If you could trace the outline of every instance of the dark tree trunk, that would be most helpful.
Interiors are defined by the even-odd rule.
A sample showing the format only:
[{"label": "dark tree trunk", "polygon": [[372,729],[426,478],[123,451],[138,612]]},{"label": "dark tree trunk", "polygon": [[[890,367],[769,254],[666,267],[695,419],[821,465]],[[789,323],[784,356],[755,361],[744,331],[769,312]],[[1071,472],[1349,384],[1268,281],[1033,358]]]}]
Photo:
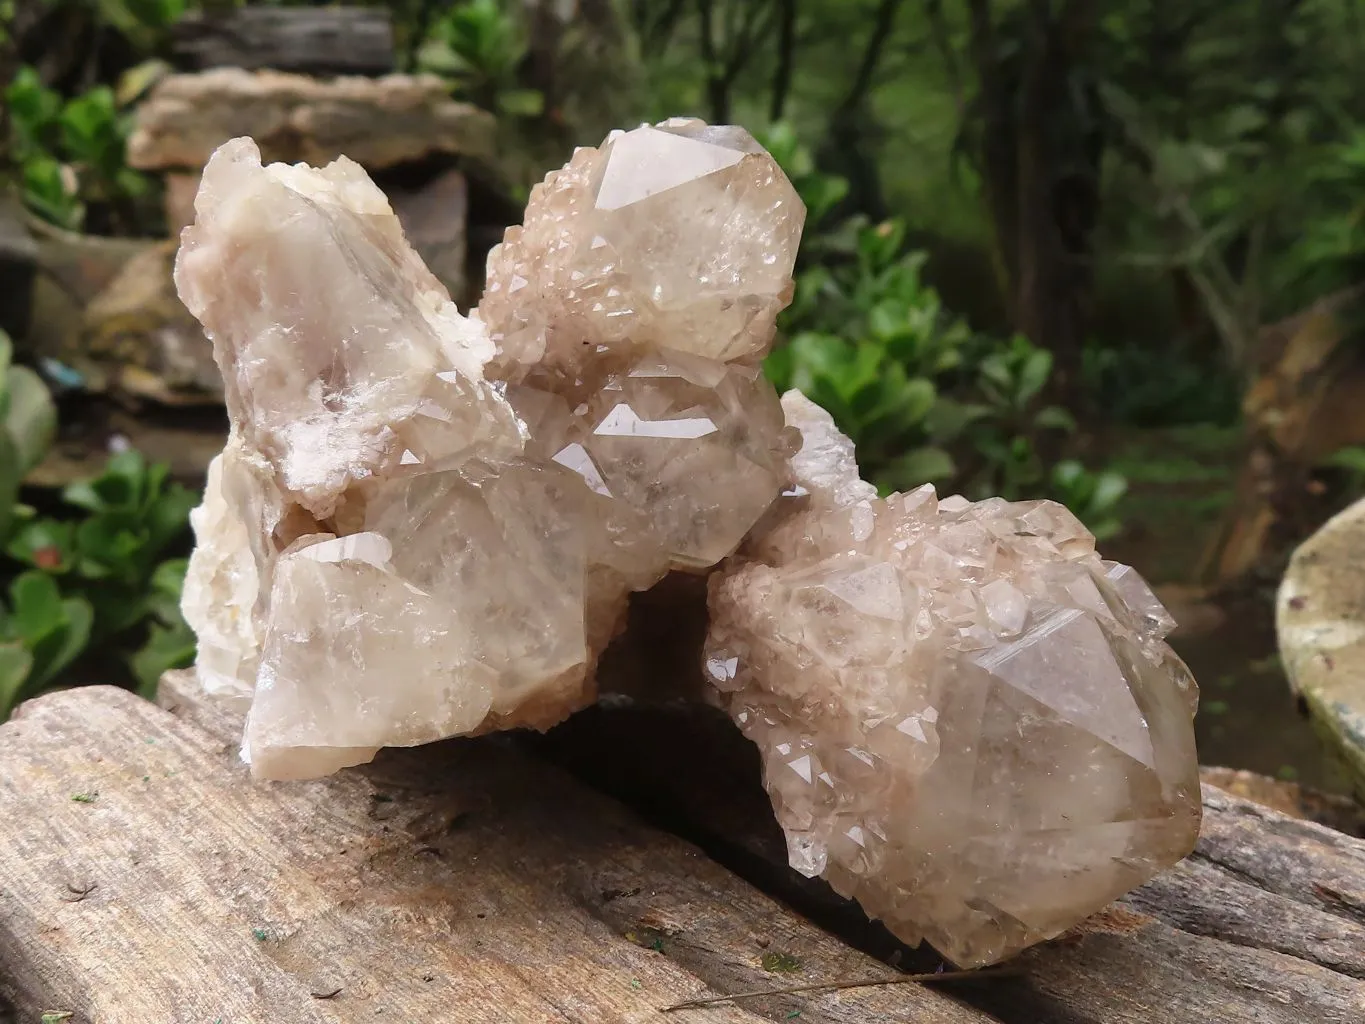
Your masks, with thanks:
[{"label": "dark tree trunk", "polygon": [[795,45],[797,0],[778,0],[779,15],[776,65],[774,70],[769,117],[775,123],[783,118],[791,84],[795,58]]},{"label": "dark tree trunk", "polygon": [[1085,106],[1098,106],[1093,90],[1077,89],[1075,72],[1095,32],[1096,0],[1071,0],[1055,15],[1046,0],[1034,0],[1021,12],[1012,54],[1001,42],[990,0],[969,0],[972,58],[978,76],[980,117],[977,146],[987,206],[993,222],[1001,273],[1014,325],[1032,341],[1053,352],[1056,368],[1051,388],[1061,398],[1075,384],[1088,322],[1092,285],[1092,239],[1099,213],[1098,173],[1105,140],[1097,123],[1087,123]]}]

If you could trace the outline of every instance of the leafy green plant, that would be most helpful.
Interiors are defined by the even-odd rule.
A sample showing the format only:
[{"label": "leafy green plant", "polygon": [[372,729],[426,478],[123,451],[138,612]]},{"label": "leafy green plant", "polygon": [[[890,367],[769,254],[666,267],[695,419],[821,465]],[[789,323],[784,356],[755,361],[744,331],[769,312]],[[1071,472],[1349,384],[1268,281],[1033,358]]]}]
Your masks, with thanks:
[{"label": "leafy green plant", "polygon": [[1036,493],[1048,477],[1038,442],[1047,431],[1074,432],[1076,422],[1066,410],[1053,404],[1039,408],[1037,403],[1051,375],[1054,360],[1050,352],[1034,345],[1021,335],[1003,344],[996,343],[979,358],[974,393],[975,401],[964,402],[948,414],[953,416],[958,430],[969,440],[974,457],[966,487],[976,498],[995,494],[1012,500]]},{"label": "leafy green plant", "polygon": [[514,117],[535,117],[543,111],[544,98],[539,91],[518,87],[517,72],[526,51],[526,44],[515,21],[497,0],[466,0],[454,7],[432,25],[424,42],[418,47],[416,61],[418,68],[450,79],[461,94],[488,110]]},{"label": "leafy green plant", "polygon": [[62,589],[86,601],[94,614],[88,637],[93,645],[125,649],[145,633],[145,639],[127,655],[129,667],[143,688],[152,687],[163,669],[188,662],[193,656],[193,638],[179,615],[178,604],[185,566],[184,559],[165,560],[166,549],[184,536],[196,495],[177,484],[167,484],[165,465],[147,465],[141,454],[131,450],[112,456],[101,476],[69,485],[63,493],[63,502],[85,514],[76,519],[32,518],[18,526],[5,548],[9,557],[60,582]]},{"label": "leafy green plant", "polygon": [[795,301],[782,322],[794,335],[771,354],[764,369],[779,389],[795,387],[826,408],[856,442],[864,469],[883,490],[903,489],[923,482],[950,479],[957,469],[949,453],[938,444],[943,417],[932,415],[942,403],[939,382],[958,368],[971,333],[963,323],[945,315],[936,292],[919,278],[925,256],[916,252],[902,252],[903,226],[895,222],[873,226],[859,223],[853,231],[850,256],[840,262],[816,265],[799,274]]},{"label": "leafy green plant", "polygon": [[126,165],[125,144],[131,126],[129,113],[121,109],[110,86],[100,86],[67,101],[43,84],[33,67],[23,67],[6,89],[4,98],[10,109],[11,151],[19,169],[26,204],[41,217],[73,231],[84,226],[91,206],[107,211],[111,226],[129,226],[134,220],[132,206],[150,193],[150,179]]},{"label": "leafy green plant", "polygon": [[194,654],[194,638],[178,612],[186,560],[165,558],[168,549],[185,535],[195,496],[183,487],[168,482],[166,466],[150,465],[134,450],[112,456],[102,475],[67,486],[62,498],[74,515],[41,517],[35,509],[17,502],[22,477],[42,459],[52,441],[57,412],[41,379],[27,367],[10,365],[10,340],[0,332],[0,541],[7,559],[5,597],[0,597],[0,719],[18,702],[48,686],[90,650],[122,655],[133,678],[148,692],[165,669],[190,663]]}]

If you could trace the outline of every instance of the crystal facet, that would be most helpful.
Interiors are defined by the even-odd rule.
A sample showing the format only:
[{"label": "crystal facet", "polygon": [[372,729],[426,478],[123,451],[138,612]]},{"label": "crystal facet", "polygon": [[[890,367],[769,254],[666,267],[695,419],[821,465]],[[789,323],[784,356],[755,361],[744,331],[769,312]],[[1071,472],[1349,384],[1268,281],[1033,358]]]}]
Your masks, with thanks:
[{"label": "crystal facet", "polygon": [[796,871],[822,876],[909,942],[925,937],[962,965],[991,963],[1058,933],[1190,851],[1200,811],[1191,722],[1198,691],[1164,639],[1174,622],[1138,574],[1095,554],[1093,537],[1065,508],[1050,502],[939,500],[931,487],[879,499],[829,415],[793,391],[780,401],[759,370],[787,298],[804,209],[774,160],[743,130],[678,119],[611,135],[600,149],[582,149],[533,191],[524,219],[489,256],[486,294],[474,317],[463,318],[408,244],[384,196],[355,164],[263,166],[250,139],[224,144],[208,164],[176,265],[177,289],[212,339],[233,429],[192,520],[197,540],[184,589],[184,615],[199,636],[199,674],[208,688],[249,705],[242,753],[258,779],[312,778],[371,759],[379,748],[515,726],[548,727],[595,698],[595,663],[623,625],[628,598],[672,572],[709,573],[711,628],[701,665],[711,693],[761,751],[766,783]]},{"label": "crystal facet", "polygon": [[765,779],[796,870],[823,877],[910,943],[924,937],[962,966],[995,962],[1060,932],[1190,852],[1199,829],[1200,799],[1191,718],[1197,690],[1185,667],[1162,640],[1172,621],[1136,572],[1096,556],[1090,534],[1064,507],[1051,502],[938,500],[930,487],[881,499],[859,482],[849,446],[825,412],[794,391],[781,402],[806,442],[793,460],[796,485],[739,557],[710,578],[711,628],[703,665],[717,698],[762,752]]},{"label": "crystal facet", "polygon": [[489,260],[488,297],[475,318],[463,318],[408,244],[386,200],[357,164],[343,158],[321,169],[262,163],[250,139],[227,142],[209,161],[177,262],[176,287],[213,340],[233,429],[193,520],[198,542],[186,581],[184,612],[201,639],[201,675],[216,691],[251,699],[243,751],[258,778],[312,777],[370,759],[379,748],[516,725],[548,727],[594,698],[593,665],[622,624],[628,594],[655,584],[669,569],[707,570],[735,549],[785,486],[791,442],[776,395],[758,369],[787,296],[804,209],[774,160],[743,131],[678,121],[613,135],[601,150],[585,149],[534,191],[524,221]]}]

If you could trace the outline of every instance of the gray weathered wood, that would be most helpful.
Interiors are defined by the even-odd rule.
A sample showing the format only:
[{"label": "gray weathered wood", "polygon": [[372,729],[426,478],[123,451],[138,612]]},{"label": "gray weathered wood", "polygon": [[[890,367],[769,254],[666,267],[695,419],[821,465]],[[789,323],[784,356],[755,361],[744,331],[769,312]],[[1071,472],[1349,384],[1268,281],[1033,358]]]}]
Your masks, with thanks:
[{"label": "gray weathered wood", "polygon": [[[1015,964],[1024,972],[1021,980],[977,985],[954,995],[1008,1023],[1123,1024],[1245,1022],[1292,1024],[1306,1020],[1359,1024],[1365,1015],[1365,842],[1205,786],[1203,830],[1194,856],[1057,940],[1026,952]],[[805,880],[785,868],[786,849],[759,784],[757,756],[718,712],[691,708],[595,709],[582,713],[544,740],[544,749],[585,780],[651,812],[753,882],[879,955],[897,955],[892,937],[860,923],[861,914],[822,884]],[[900,952],[901,963],[921,968],[923,953]]]},{"label": "gray weathered wood", "polygon": [[268,68],[314,74],[382,75],[394,69],[394,43],[390,13],[381,7],[252,7],[221,13],[188,15],[173,29],[173,52],[178,62],[196,71],[215,67]]},{"label": "gray weathered wood", "polygon": [[370,1022],[378,1020],[580,1024],[674,1019],[756,1024],[761,1020],[980,1024],[989,1018],[934,990],[911,985],[775,998],[663,1017],[656,1007],[706,993],[770,987],[791,978],[762,970],[765,951],[797,958],[804,979],[888,976],[888,968],[838,942],[700,854],[498,737],[388,753],[371,766],[311,784],[252,784],[235,754],[239,717],[203,701],[183,676],[162,689],[168,712],[117,689],[96,688],[53,694],[28,703],[0,732],[0,975],[23,1020],[36,1020],[41,1010],[71,1011],[71,1024]]}]

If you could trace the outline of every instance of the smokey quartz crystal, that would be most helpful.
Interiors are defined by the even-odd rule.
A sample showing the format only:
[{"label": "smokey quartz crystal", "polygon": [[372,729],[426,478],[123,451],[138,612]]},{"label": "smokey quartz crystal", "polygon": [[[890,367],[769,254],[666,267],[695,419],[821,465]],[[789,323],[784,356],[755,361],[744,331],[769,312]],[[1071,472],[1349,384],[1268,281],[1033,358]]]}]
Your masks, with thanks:
[{"label": "smokey quartz crystal", "polygon": [[760,370],[791,288],[805,208],[775,161],[743,130],[681,119],[612,134],[600,147],[581,149],[533,190],[523,220],[490,255],[484,300],[465,318],[409,245],[385,197],[354,162],[265,167],[251,139],[229,141],[209,160],[176,264],[177,290],[212,340],[232,427],[192,521],[196,537],[182,607],[199,640],[198,674],[206,688],[248,708],[242,753],[256,779],[309,779],[370,760],[380,748],[517,726],[547,728],[596,698],[596,661],[624,625],[628,598],[672,572],[711,574],[705,685],[762,753],[765,782],[796,870],[823,877],[910,943],[925,938],[961,965],[992,963],[1062,931],[1189,852],[1198,833],[1200,804],[1191,724],[1197,689],[1163,639],[1174,623],[1134,570],[1101,559],[1086,528],[1056,503],[939,499],[930,487],[883,498],[859,476],[853,446],[825,412],[793,391],[780,401]]},{"label": "smokey quartz crystal", "polygon": [[858,479],[851,448],[824,411],[793,391],[782,405],[807,442],[793,460],[796,482],[767,527],[710,580],[710,628],[703,668],[717,699],[761,751],[766,785],[797,871],[823,877],[909,943],[925,938],[960,965],[990,964],[1057,934],[1188,854],[1198,835],[1201,805],[1192,723],[1197,696],[1194,680],[1163,639],[1173,623],[1149,588],[1130,568],[1100,559],[1090,533],[1066,508],[1050,501],[938,499],[931,486],[881,499]]}]

